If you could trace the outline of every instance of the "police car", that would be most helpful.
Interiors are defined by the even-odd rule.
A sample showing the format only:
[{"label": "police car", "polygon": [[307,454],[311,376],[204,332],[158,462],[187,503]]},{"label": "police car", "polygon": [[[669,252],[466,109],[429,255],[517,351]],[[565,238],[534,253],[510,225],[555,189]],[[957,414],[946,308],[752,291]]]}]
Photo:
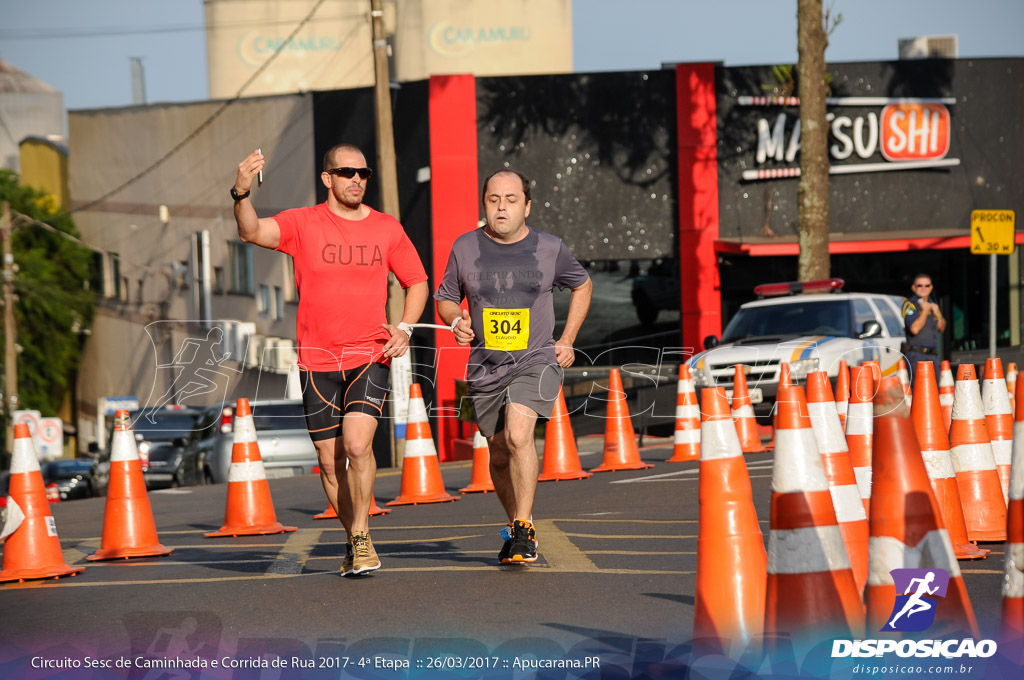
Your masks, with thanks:
[{"label": "police car", "polygon": [[825,371],[834,379],[842,359],[852,368],[867,360],[879,360],[884,377],[896,371],[905,339],[901,311],[904,297],[842,292],[843,279],[829,279],[819,281],[759,285],[753,290],[759,299],[742,305],[726,327],[721,339],[711,335],[703,341],[706,351],[696,354],[687,361],[696,388],[721,385],[731,398],[735,364],[743,364],[756,416],[770,415],[775,400],[781,364],[788,363],[793,381],[800,384],[810,372]]}]

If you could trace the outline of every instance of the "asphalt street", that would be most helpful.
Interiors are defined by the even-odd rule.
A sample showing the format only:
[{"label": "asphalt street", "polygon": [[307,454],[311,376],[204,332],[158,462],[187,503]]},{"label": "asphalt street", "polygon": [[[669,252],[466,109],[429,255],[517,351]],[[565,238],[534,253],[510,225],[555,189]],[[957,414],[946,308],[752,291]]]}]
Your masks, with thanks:
[{"label": "asphalt street", "polygon": [[[504,517],[494,493],[459,495],[471,478],[470,462],[442,464],[444,483],[455,502],[392,507],[389,514],[371,518],[371,532],[384,566],[375,574],[354,578],[338,575],[345,536],[337,520],[314,520],[327,505],[317,476],[269,480],[278,519],[297,531],[267,536],[204,538],[223,524],[226,484],[149,493],[161,543],[173,549],[171,556],[87,563],[84,559],[100,546],[105,501],[101,498],[52,505],[67,564],[87,566],[77,577],[0,585],[0,677],[124,677],[154,680],[170,677],[350,677],[401,678],[436,677],[533,677],[520,665],[523,659],[600,659],[600,674],[581,667],[546,677],[656,677],[681,669],[692,633],[698,524],[698,463],[666,463],[672,445],[648,438],[640,453],[651,469],[600,473],[587,480],[540,483],[535,508],[540,560],[525,568],[496,566]],[[989,559],[960,565],[982,630],[993,633],[998,620],[1004,553],[1002,544],[992,544]],[[767,541],[772,457],[770,453],[746,456],[762,531]],[[146,668],[148,658],[170,658],[257,666],[195,670]],[[380,470],[374,495],[380,506],[399,495],[400,470]],[[601,464],[601,437],[579,437],[583,469]],[[110,663],[90,673],[81,664],[73,674],[32,667],[36,664],[85,662]],[[258,665],[269,659],[283,659],[276,668]]]}]

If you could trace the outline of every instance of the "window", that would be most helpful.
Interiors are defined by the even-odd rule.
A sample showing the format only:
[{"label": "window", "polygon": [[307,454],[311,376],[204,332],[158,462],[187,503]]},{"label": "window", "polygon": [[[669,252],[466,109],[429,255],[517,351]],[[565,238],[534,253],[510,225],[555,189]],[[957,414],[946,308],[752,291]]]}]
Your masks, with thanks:
[{"label": "window", "polygon": [[265,284],[259,284],[258,307],[258,311],[261,316],[268,316],[271,309],[271,302],[270,287]]},{"label": "window", "polygon": [[864,332],[864,323],[868,322],[877,321],[874,312],[869,304],[865,299],[859,298],[853,299],[854,321],[854,329],[857,334]]},{"label": "window", "polygon": [[254,252],[251,244],[233,241],[229,243],[230,261],[230,293],[255,294],[254,269]]},{"label": "window", "polygon": [[121,300],[122,292],[122,278],[120,272],[120,259],[118,253],[110,253],[109,257],[110,261],[110,276],[111,286],[105,289],[106,296]]},{"label": "window", "polygon": [[883,320],[890,336],[895,337],[904,335],[904,326],[901,319],[893,310],[886,300],[882,298],[872,298],[873,302],[880,312]]},{"label": "window", "polygon": [[274,292],[273,303],[274,303],[272,315],[274,319],[278,319],[282,318],[284,314],[283,310],[284,298],[283,288],[280,286],[274,286]]}]

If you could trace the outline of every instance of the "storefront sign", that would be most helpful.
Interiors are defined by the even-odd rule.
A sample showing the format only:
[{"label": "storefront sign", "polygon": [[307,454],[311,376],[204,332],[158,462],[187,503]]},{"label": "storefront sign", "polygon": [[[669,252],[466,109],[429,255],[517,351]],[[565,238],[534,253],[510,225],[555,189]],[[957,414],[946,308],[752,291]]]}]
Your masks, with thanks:
[{"label": "storefront sign", "polygon": [[[827,105],[866,108],[881,107],[881,110],[868,110],[856,115],[828,113],[826,117],[830,125],[831,140],[829,154],[832,161],[845,161],[854,157],[865,161],[878,154],[888,162],[832,164],[830,174],[843,174],[941,167],[959,165],[960,159],[946,159],[950,144],[950,114],[947,106],[956,102],[953,98],[927,99],[864,97],[839,97],[826,100]],[[800,148],[800,123],[798,114],[784,111],[777,114],[771,123],[767,117],[758,119],[755,160],[757,167],[772,162],[794,163]],[[799,177],[800,167],[759,168],[742,172],[743,180],[754,180]],[[794,107],[799,105],[799,99],[794,97],[737,97],[741,106]]]}]

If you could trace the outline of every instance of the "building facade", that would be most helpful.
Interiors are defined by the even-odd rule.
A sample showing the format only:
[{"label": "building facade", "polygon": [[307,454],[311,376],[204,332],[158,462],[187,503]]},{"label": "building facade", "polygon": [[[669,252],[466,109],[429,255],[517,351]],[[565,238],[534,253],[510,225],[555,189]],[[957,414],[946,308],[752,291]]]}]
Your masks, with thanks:
[{"label": "building facade", "polygon": [[[577,367],[673,364],[720,332],[739,304],[753,298],[756,283],[795,280],[797,246],[798,88],[777,80],[778,69],[701,63],[644,72],[515,76],[448,75],[407,83],[392,98],[402,220],[435,286],[454,240],[480,223],[479,181],[497,167],[514,167],[534,180],[530,225],[563,238],[595,281],[594,305],[577,342]],[[106,298],[89,343],[80,388],[81,412],[99,396],[115,394],[164,395],[177,346],[219,323],[237,350],[222,391],[252,398],[289,362],[290,353],[262,375],[245,342],[293,351],[295,303],[287,257],[238,243],[228,193],[238,161],[258,145],[268,157],[267,177],[253,199],[260,215],[325,200],[319,174],[323,151],[342,140],[358,144],[372,159],[375,142],[372,88],[243,99],[219,111],[217,102],[78,112],[71,114],[71,190],[84,238],[105,250]],[[943,354],[954,361],[976,360],[988,349],[988,258],[970,254],[972,210],[1024,210],[1024,136],[1024,59],[960,60],[831,64],[831,270],[850,290],[905,295],[916,272],[929,272],[949,319]],[[413,369],[431,405],[441,458],[454,456],[452,441],[466,432],[454,417],[467,354],[445,331],[416,331]],[[1017,362],[1021,357],[1020,248],[997,258],[996,333],[999,355]],[[568,293],[555,297],[557,318],[564,318]],[[372,181],[366,202],[380,205]],[[170,335],[154,336],[159,321]],[[437,322],[430,308],[422,321]]]}]

